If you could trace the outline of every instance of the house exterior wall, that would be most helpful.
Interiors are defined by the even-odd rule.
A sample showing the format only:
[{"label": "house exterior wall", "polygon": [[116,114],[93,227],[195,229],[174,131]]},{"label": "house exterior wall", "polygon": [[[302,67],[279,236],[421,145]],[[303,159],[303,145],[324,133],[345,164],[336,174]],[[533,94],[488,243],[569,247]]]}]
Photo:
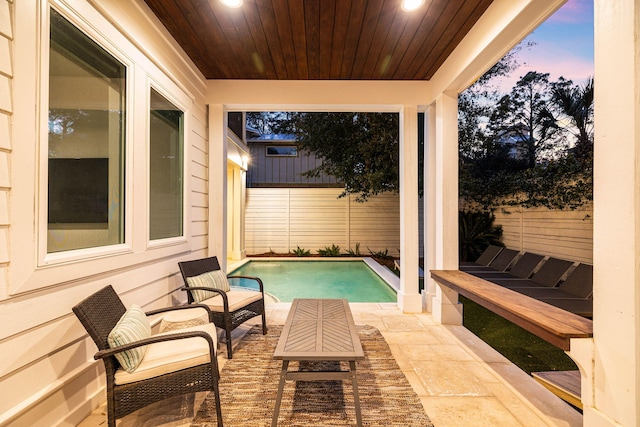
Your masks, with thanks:
[{"label": "house exterior wall", "polygon": [[[74,0],[32,1],[0,0],[0,325],[0,426],[76,425],[104,400],[104,381],[101,361],[94,361],[95,346],[70,309],[86,296],[109,284],[113,285],[127,306],[135,303],[147,310],[185,302],[177,262],[184,259],[206,255],[208,238],[208,129],[204,96],[205,80],[158,23],[143,2],[138,0],[122,2]],[[44,89],[48,53],[47,8],[50,4],[98,41],[107,43],[109,48],[128,65],[127,115],[126,220],[125,244],[116,251],[56,261],[43,256],[38,248],[43,241],[38,231],[43,212],[39,163],[46,154],[46,93]],[[185,108],[186,206],[185,237],[159,243],[148,241],[148,195],[146,126],[148,89],[151,84]]]},{"label": "house exterior wall", "polygon": [[355,196],[338,197],[342,190],[327,188],[252,188],[247,190],[246,228],[245,241],[247,254],[259,254],[271,251],[278,253],[287,253],[299,247],[316,254],[318,250],[334,244],[340,246],[342,254],[349,249],[355,250],[358,243],[361,254],[367,255],[370,251],[387,251],[390,256],[398,257],[400,245],[400,200],[397,194],[382,194],[371,198],[365,203],[355,202]]},{"label": "house exterior wall", "polygon": [[314,154],[299,149],[297,157],[288,157],[266,156],[266,147],[271,145],[280,146],[288,146],[295,145],[290,142],[269,144],[261,143],[249,143],[251,159],[247,174],[247,183],[248,187],[272,187],[295,186],[341,186],[335,177],[322,174],[317,177],[304,177],[301,174],[317,167],[322,163],[321,159],[316,158]]},{"label": "house exterior wall", "polygon": [[0,0],[0,298],[4,298],[6,294],[6,284],[8,271],[9,253],[9,199],[11,187],[11,179],[9,174],[12,144],[11,133],[12,95],[13,59],[11,55],[11,48],[13,36],[13,28],[12,19],[14,6],[12,1],[6,0]]},{"label": "house exterior wall", "polygon": [[[208,163],[206,108],[202,95],[204,80],[139,0],[117,2],[104,0],[50,0],[54,4],[82,17],[84,24],[99,31],[129,55],[142,82],[148,75],[178,86],[194,100],[188,112],[189,202],[188,245],[151,248],[137,233],[144,233],[145,209],[127,219],[140,226],[131,231],[132,246],[123,253],[49,266],[38,265],[36,222],[37,196],[38,121],[40,70],[42,35],[40,8],[46,1],[0,0],[0,325],[0,396],[0,425],[76,425],[101,399],[100,363],[91,360],[95,348],[71,313],[72,305],[109,282],[115,286],[127,305],[135,302],[149,309],[179,300],[176,261],[205,254],[208,238],[208,193],[213,191],[206,178]],[[600,88],[596,93],[594,241],[594,348],[587,360],[595,375],[589,377],[589,395],[583,394],[586,426],[637,425],[640,418],[639,401],[640,380],[639,309],[640,206],[638,108],[640,6],[632,0],[596,0],[596,79]],[[495,2],[430,82],[419,82],[424,91],[414,91],[415,82],[399,85],[374,83],[382,88],[406,87],[411,92],[391,90],[382,101],[379,91],[360,91],[370,86],[348,82],[321,82],[311,85],[318,90],[311,100],[308,90],[290,93],[281,89],[292,82],[279,82],[275,90],[249,91],[247,82],[207,84],[208,100],[218,108],[216,117],[224,117],[221,105],[235,104],[240,110],[252,105],[349,104],[349,111],[358,105],[431,105],[435,99],[464,88],[544,19],[561,1],[531,0],[519,2]],[[458,196],[446,187],[447,176],[433,173],[437,188],[435,204],[436,227],[451,230],[458,212],[441,208]],[[454,243],[435,236],[436,268],[455,264]],[[435,124],[442,120],[439,110],[446,109],[445,123],[454,124],[453,99],[436,103]],[[437,132],[436,158],[443,142],[456,139]],[[225,95],[244,90],[244,97],[225,101]],[[145,205],[145,195],[136,187],[136,203]],[[401,226],[414,233],[416,228],[401,221]],[[132,178],[145,181],[143,170]],[[144,137],[138,148],[144,152]]]},{"label": "house exterior wall", "polygon": [[593,204],[588,204],[574,210],[550,210],[546,208],[534,208],[506,207],[495,211],[495,224],[503,226],[503,242],[507,247],[524,252],[532,252],[568,260],[590,264],[593,264]]}]

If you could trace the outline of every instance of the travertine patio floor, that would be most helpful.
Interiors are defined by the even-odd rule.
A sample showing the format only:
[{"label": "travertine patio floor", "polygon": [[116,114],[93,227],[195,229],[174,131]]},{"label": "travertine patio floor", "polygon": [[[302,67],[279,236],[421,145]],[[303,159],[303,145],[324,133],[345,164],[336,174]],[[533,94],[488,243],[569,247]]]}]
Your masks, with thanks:
[{"label": "travertine patio floor", "polygon": [[[419,396],[426,412],[436,427],[463,426],[577,426],[582,425],[582,417],[580,413],[545,389],[534,380],[462,326],[445,326],[437,324],[428,313],[416,314],[403,314],[394,303],[356,303],[351,306],[356,324],[375,326],[381,331],[390,346],[398,364]],[[121,420],[119,426],[151,425],[156,426],[187,426],[194,415],[194,409],[204,399],[202,395],[178,398],[148,407]],[[267,324],[284,324],[291,303],[269,303],[267,307]],[[107,425],[104,405],[82,423],[80,427],[93,427]],[[239,341],[252,324],[259,323],[257,318],[235,331],[234,343]],[[226,359],[226,351],[219,351],[221,369]]]}]

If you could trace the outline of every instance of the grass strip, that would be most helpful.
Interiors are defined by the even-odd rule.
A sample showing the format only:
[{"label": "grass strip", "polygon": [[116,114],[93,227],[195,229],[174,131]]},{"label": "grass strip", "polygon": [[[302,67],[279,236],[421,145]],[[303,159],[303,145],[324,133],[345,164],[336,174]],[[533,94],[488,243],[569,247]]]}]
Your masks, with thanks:
[{"label": "grass strip", "polygon": [[533,372],[544,371],[574,370],[578,368],[573,360],[560,349],[487,309],[460,295],[459,299],[463,306],[463,325],[469,330],[496,350],[521,369],[529,374]]}]

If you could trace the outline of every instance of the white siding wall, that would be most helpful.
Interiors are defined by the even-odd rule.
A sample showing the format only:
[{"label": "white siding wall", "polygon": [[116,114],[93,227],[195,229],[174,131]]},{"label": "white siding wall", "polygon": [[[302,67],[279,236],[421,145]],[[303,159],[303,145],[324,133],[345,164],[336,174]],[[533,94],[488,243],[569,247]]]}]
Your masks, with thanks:
[{"label": "white siding wall", "polygon": [[[133,225],[125,253],[71,262],[59,265],[39,265],[37,259],[37,218],[38,196],[33,177],[37,175],[39,137],[37,109],[47,107],[39,104],[36,92],[39,76],[34,62],[39,55],[45,59],[47,45],[41,53],[38,46],[39,7],[48,2],[0,0],[0,325],[0,426],[27,426],[76,425],[104,400],[104,381],[101,361],[94,361],[95,346],[70,309],[86,296],[109,284],[113,285],[127,306],[135,303],[149,309],[182,303],[187,298],[177,289],[182,285],[176,262],[184,259],[207,255],[208,169],[208,137],[204,79],[168,37],[163,27],[156,26],[155,19],[141,0],[117,2],[107,1],[65,0],[61,10],[75,10],[110,40],[117,39],[121,31],[110,23],[116,23],[129,31],[117,47],[136,65],[127,72],[136,89],[127,115],[133,114],[139,119],[128,136],[135,135],[127,155],[135,164],[128,178],[136,181],[127,209],[130,214],[127,218]],[[151,80],[163,90],[187,96],[186,157],[190,160],[185,172],[188,183],[187,238],[182,244],[151,247],[147,242],[145,113],[147,84]]]},{"label": "white siding wall", "polygon": [[9,198],[11,187],[11,180],[9,175],[12,143],[10,128],[12,109],[12,101],[11,82],[13,74],[13,68],[11,52],[11,44],[13,37],[12,17],[13,13],[13,2],[9,0],[0,0],[0,298],[4,298],[6,294],[7,271],[9,260]]},{"label": "white siding wall", "polygon": [[532,252],[564,259],[592,264],[593,260],[593,205],[589,204],[575,210],[556,211],[543,208],[530,208],[526,209],[515,207],[502,209],[496,212],[496,219],[495,223],[503,226],[503,243],[510,248],[528,252]]},{"label": "white siding wall", "polygon": [[348,248],[355,250],[356,244],[360,243],[360,252],[367,255],[369,251],[382,251],[387,249],[390,255],[399,257],[400,238],[399,195],[384,194],[373,197],[366,203],[358,203],[350,196],[338,199],[341,189],[323,189],[249,188],[247,192],[246,219],[246,232],[245,239],[247,254],[256,254],[271,251],[279,253],[286,253],[299,247],[310,250],[314,254],[320,249],[334,244],[339,246],[344,254]]}]

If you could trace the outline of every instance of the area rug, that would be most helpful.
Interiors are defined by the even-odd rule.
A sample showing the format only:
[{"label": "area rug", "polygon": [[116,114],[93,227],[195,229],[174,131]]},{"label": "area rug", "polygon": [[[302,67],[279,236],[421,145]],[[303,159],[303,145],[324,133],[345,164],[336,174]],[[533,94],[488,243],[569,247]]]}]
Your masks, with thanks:
[{"label": "area rug", "polygon": [[[270,426],[276,397],[282,361],[273,360],[272,356],[282,329],[282,326],[270,326],[268,335],[262,336],[260,326],[251,329],[234,350],[233,359],[228,361],[221,372],[220,388],[224,426],[229,427]],[[393,426],[433,426],[425,412],[419,398],[398,366],[384,338],[376,328],[369,326],[358,326],[358,331],[366,359],[357,362],[358,383],[362,413],[363,425],[384,427]],[[355,426],[356,421],[351,381],[286,381],[278,426]],[[211,393],[206,399],[192,423],[192,427],[205,427],[216,426],[215,403]],[[288,369],[326,369],[328,366],[299,366],[292,361]],[[342,362],[341,369],[348,370],[348,363]]]}]

